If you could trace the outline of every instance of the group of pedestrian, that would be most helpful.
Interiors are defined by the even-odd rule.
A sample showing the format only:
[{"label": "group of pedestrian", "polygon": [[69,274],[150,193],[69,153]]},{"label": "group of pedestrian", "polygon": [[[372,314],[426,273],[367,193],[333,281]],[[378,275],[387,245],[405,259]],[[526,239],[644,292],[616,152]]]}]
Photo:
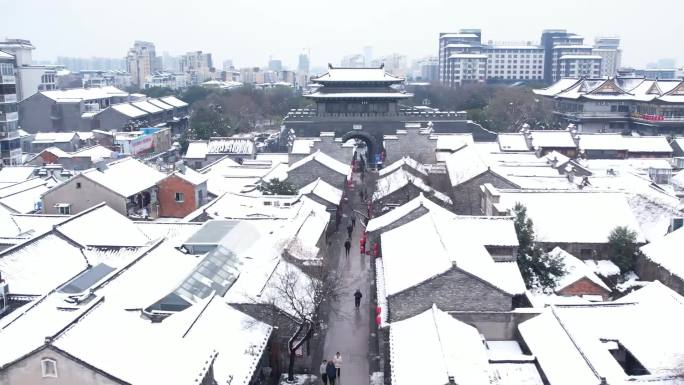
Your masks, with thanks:
[{"label": "group of pedestrian", "polygon": [[333,358],[328,361],[324,359],[321,364],[319,372],[320,372],[321,378],[324,385],[335,385],[337,380],[341,375],[341,368],[343,359],[340,353],[341,352],[337,352]]}]

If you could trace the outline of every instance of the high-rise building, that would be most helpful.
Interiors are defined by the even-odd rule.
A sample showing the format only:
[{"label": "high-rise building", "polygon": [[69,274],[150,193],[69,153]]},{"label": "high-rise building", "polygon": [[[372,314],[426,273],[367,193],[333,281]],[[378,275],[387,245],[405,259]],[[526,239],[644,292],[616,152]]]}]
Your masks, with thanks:
[{"label": "high-rise building", "polygon": [[305,53],[303,53],[299,55],[298,63],[298,67],[297,68],[299,73],[306,74],[310,73],[309,72],[310,66],[309,56]]},{"label": "high-rise building", "polygon": [[365,46],[363,49],[363,53],[365,64],[368,65],[372,62],[373,58],[372,50],[373,52],[373,50],[371,46]]},{"label": "high-rise building", "polygon": [[19,39],[8,39],[4,41],[0,41],[0,50],[15,56],[17,97],[19,101],[23,100],[40,91],[56,90],[56,71],[54,66],[42,65],[34,65],[32,59],[32,52],[35,48],[29,40]]},{"label": "high-rise building", "polygon": [[418,62],[418,65],[420,80],[424,82],[437,82],[439,78],[439,61],[437,57],[428,57]]},{"label": "high-rise building", "polygon": [[139,87],[143,87],[148,76],[151,76],[155,72],[161,70],[161,60],[156,56],[156,52],[154,44],[150,42],[140,41],[135,41],[133,47],[128,52],[126,59],[127,70],[131,75],[133,84]]},{"label": "high-rise building", "polygon": [[622,51],[619,47],[620,41],[619,37],[596,37],[594,47],[592,51],[593,55],[601,56],[602,60],[601,65],[601,71],[600,75],[604,77],[608,76],[612,77],[617,75],[618,68],[620,68]]},{"label": "high-rise building", "polygon": [[4,165],[20,164],[22,151],[19,137],[17,132],[18,124],[18,116],[15,69],[15,57],[7,52],[0,51],[0,157]]},{"label": "high-rise building", "polygon": [[283,67],[282,65],[282,61],[278,59],[274,59],[270,58],[268,64],[268,69],[271,71],[281,71]]},{"label": "high-rise building", "polygon": [[573,33],[569,33],[565,30],[557,29],[559,30],[543,30],[541,38],[541,43],[544,50],[544,81],[548,83],[558,80],[565,77],[575,77],[579,76],[598,77],[601,75],[601,69],[602,57],[593,53],[593,47],[589,45],[584,45],[584,38]]},{"label": "high-rise building", "polygon": [[341,67],[348,68],[361,68],[371,64],[366,64],[364,56],[359,54],[350,55],[344,56],[341,62]]},{"label": "high-rise building", "polygon": [[212,54],[208,53],[204,53],[201,51],[193,51],[180,56],[180,72],[183,72],[189,75],[191,84],[198,84],[210,79],[213,68]]},{"label": "high-rise building", "polygon": [[225,71],[234,70],[234,66],[232,58],[227,60],[224,60],[222,64],[223,64],[223,70]]}]

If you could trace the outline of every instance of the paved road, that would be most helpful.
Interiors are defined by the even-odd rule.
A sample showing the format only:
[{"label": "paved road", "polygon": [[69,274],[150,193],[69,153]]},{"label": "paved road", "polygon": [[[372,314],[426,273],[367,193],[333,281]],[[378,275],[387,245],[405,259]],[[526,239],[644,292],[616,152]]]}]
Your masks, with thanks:
[{"label": "paved road", "polygon": [[[370,276],[370,257],[360,254],[359,241],[363,232],[363,228],[358,217],[352,236],[352,245],[350,256],[346,259],[343,244],[347,237],[346,227],[349,222],[351,213],[351,206],[365,212],[365,208],[359,203],[358,188],[360,181],[356,173],[355,188],[350,195],[351,205],[345,205],[344,210],[345,216],[337,233],[333,235],[333,240],[329,251],[333,258],[337,257],[337,269],[342,272],[344,284],[343,294],[333,306],[337,311],[330,314],[325,338],[324,351],[324,358],[331,359],[338,350],[343,358],[341,375],[336,384],[353,385],[369,385],[369,358],[370,308],[369,304]],[[353,294],[358,287],[363,295],[360,309],[355,309]]]}]

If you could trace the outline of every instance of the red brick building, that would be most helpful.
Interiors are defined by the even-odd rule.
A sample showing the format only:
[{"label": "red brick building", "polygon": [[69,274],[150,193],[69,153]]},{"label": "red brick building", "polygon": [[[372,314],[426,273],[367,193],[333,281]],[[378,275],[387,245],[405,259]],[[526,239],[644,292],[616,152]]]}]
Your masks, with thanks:
[{"label": "red brick building", "polygon": [[206,177],[189,168],[182,166],[179,170],[169,175],[158,183],[158,192],[157,198],[159,202],[159,216],[181,218],[186,216],[198,208],[207,201],[207,188]]},{"label": "red brick building", "polygon": [[607,300],[611,294],[611,289],[592,270],[581,260],[559,247],[555,247],[549,254],[560,259],[564,263],[565,273],[557,282],[554,290],[556,294],[564,296],[600,296],[603,300]]}]

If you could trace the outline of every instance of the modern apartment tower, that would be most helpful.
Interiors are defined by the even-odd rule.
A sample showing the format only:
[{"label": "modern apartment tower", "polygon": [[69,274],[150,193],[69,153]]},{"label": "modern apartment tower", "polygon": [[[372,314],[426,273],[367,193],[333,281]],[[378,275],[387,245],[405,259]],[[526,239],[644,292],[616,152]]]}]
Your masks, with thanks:
[{"label": "modern apartment tower", "polygon": [[148,76],[152,75],[156,71],[161,71],[161,60],[156,56],[156,52],[154,44],[150,42],[140,41],[135,41],[134,45],[128,52],[126,59],[127,70],[131,76],[133,84],[139,87],[143,87]]},{"label": "modern apartment tower", "polygon": [[193,51],[180,56],[180,72],[188,74],[191,84],[198,84],[210,79],[213,66],[212,56],[211,53],[204,53],[201,51]]},{"label": "modern apartment tower", "polygon": [[15,73],[15,57],[7,52],[0,51],[0,156],[3,165],[11,165],[20,164],[22,154],[20,140],[17,132],[18,124],[17,89]]},{"label": "modern apartment tower", "polygon": [[604,77],[610,76],[611,77],[616,76],[618,68],[620,68],[622,51],[619,47],[620,41],[620,37],[596,37],[592,55],[602,56],[601,71],[601,76]]},{"label": "modern apartment tower", "polygon": [[541,45],[544,50],[544,81],[550,83],[565,77],[599,77],[601,74],[601,69],[602,57],[593,53],[593,47],[589,45],[584,45],[584,37],[559,29],[553,30],[543,30],[541,38]]}]

